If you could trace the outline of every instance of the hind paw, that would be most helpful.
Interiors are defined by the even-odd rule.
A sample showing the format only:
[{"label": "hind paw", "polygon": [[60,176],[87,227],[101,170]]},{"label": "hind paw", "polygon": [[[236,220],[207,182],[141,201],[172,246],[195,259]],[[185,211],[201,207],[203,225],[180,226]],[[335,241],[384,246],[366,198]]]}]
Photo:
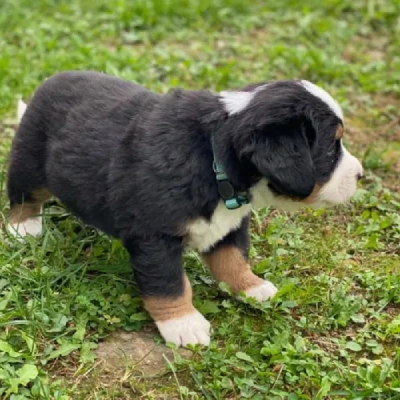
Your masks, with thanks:
[{"label": "hind paw", "polygon": [[8,225],[7,230],[10,234],[15,237],[19,240],[21,240],[28,235],[35,237],[39,237],[42,233],[42,217],[34,217],[30,218],[23,222],[11,224]]}]

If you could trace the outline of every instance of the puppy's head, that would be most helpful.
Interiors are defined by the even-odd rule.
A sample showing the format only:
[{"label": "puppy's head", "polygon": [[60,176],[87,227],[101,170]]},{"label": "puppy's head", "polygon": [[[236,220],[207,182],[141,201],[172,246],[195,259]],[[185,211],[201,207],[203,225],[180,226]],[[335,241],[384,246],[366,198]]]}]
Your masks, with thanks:
[{"label": "puppy's head", "polygon": [[[251,174],[254,180],[251,190],[253,204],[257,207],[269,205],[289,210],[294,210],[306,205],[314,207],[328,207],[348,201],[357,188],[357,181],[363,174],[361,163],[344,148],[343,139],[345,133],[342,110],[339,105],[326,91],[307,81],[280,81],[250,86],[238,92],[221,92],[220,99],[229,117],[223,128],[230,133],[231,148],[235,155],[236,162],[246,166],[246,173]],[[224,152],[225,164],[229,164],[229,153]]]}]

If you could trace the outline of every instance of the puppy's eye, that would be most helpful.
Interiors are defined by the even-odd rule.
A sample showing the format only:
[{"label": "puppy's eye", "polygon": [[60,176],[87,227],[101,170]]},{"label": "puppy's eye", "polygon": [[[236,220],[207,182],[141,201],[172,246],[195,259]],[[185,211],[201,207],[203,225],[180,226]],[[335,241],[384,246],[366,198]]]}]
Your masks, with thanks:
[{"label": "puppy's eye", "polygon": [[333,162],[337,161],[340,150],[341,144],[339,140],[337,140],[331,144],[326,154],[327,154],[327,158],[332,160],[332,162]]},{"label": "puppy's eye", "polygon": [[336,130],[335,139],[335,140],[339,140],[342,139],[344,133],[344,129],[342,125],[340,124],[339,124]]}]

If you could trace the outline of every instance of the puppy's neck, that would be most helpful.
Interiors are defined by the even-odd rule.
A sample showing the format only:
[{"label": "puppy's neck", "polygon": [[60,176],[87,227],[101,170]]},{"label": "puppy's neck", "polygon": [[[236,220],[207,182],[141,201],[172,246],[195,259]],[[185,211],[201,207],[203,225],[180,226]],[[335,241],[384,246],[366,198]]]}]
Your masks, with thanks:
[{"label": "puppy's neck", "polygon": [[[235,190],[240,191],[246,191],[256,183],[260,177],[256,175],[258,173],[247,159],[239,159],[237,152],[237,143],[234,142],[238,135],[237,129],[241,129],[239,125],[228,129],[226,127],[229,120],[234,117],[230,116],[219,94],[208,91],[189,91],[180,89],[176,89],[167,93],[165,105],[169,104],[169,108],[173,104],[176,121],[179,125],[185,126],[190,130],[197,130],[199,134],[204,135],[208,150],[221,164],[225,173]],[[211,143],[213,136],[214,148]],[[170,109],[165,112],[171,112]]]}]

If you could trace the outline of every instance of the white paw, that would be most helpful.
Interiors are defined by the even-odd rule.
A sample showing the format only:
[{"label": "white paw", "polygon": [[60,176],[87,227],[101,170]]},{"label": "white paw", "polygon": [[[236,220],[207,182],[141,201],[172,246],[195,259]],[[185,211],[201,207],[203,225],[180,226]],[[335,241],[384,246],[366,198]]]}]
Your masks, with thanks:
[{"label": "white paw", "polygon": [[182,317],[160,322],[155,322],[161,334],[165,341],[173,343],[177,346],[183,346],[185,347],[190,344],[193,345],[197,344],[206,345],[210,344],[210,324],[197,310],[194,312],[186,315]]},{"label": "white paw", "polygon": [[28,235],[36,237],[42,234],[42,217],[35,217],[34,218],[30,218],[23,222],[13,224],[9,224],[7,228],[8,232],[13,236],[19,239],[23,238]]},{"label": "white paw", "polygon": [[255,298],[257,301],[261,302],[271,298],[277,293],[278,289],[270,282],[265,280],[263,283],[258,286],[249,289],[245,291],[246,296],[249,297]]}]

